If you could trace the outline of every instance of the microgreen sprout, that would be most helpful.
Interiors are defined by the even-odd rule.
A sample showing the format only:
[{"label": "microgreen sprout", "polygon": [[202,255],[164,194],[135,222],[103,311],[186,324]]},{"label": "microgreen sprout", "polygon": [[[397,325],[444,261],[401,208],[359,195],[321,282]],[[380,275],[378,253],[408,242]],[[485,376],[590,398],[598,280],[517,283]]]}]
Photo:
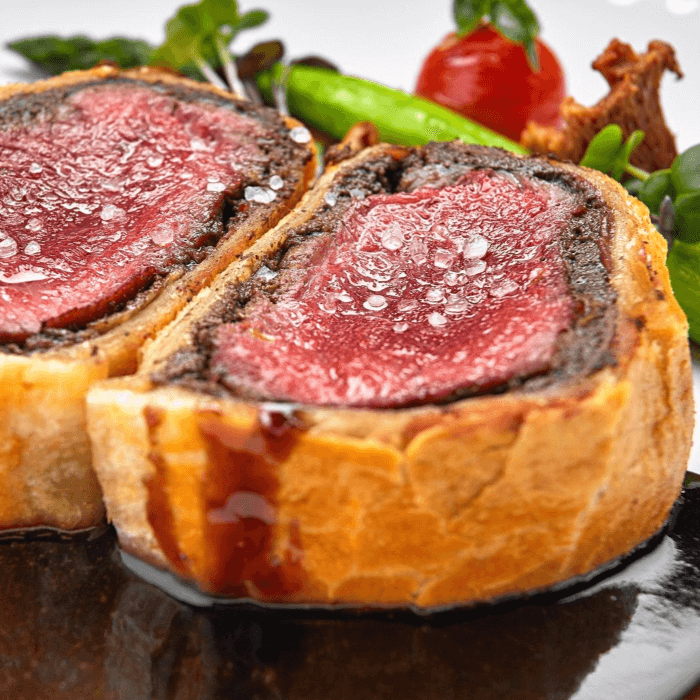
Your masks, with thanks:
[{"label": "microgreen sprout", "polygon": [[[235,64],[229,49],[232,42],[241,31],[259,26],[268,19],[268,13],[262,10],[252,10],[241,15],[236,0],[202,0],[195,4],[182,6],[166,25],[166,40],[155,52],[150,63],[167,65],[177,68],[194,63],[207,80],[218,86],[231,89],[241,95],[246,94],[238,77]],[[222,65],[225,83],[214,70],[213,65]]]}]

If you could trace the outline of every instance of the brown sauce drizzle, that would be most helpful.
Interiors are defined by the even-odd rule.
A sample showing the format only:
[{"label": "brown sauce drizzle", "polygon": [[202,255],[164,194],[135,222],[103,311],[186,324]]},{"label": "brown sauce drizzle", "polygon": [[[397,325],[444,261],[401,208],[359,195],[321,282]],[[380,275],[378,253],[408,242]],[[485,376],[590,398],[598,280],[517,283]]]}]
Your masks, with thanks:
[{"label": "brown sauce drizzle", "polygon": [[212,558],[210,586],[214,592],[230,596],[251,597],[266,601],[286,600],[303,589],[306,581],[297,523],[290,523],[288,538],[281,551],[278,545],[280,523],[278,517],[279,466],[291,452],[303,427],[293,414],[261,407],[255,431],[239,430],[223,421],[215,412],[201,412],[198,426],[206,438],[210,466],[204,486],[207,516],[205,539]]},{"label": "brown sauce drizzle", "polygon": [[163,411],[147,406],[144,410],[144,416],[147,425],[150,445],[153,447],[148,456],[155,468],[154,474],[144,482],[148,492],[147,511],[147,519],[152,528],[164,555],[179,574],[184,575],[188,573],[186,558],[180,549],[175,535],[174,524],[174,518],[169,497],[167,481],[167,467],[162,456],[158,451],[157,429],[163,419]]}]

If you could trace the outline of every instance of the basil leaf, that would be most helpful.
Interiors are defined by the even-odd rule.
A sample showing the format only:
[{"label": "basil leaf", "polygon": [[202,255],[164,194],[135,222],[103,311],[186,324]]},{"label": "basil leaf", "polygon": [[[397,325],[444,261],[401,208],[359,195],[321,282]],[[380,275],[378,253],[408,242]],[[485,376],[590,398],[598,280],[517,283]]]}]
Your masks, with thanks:
[{"label": "basil leaf", "polygon": [[18,53],[50,74],[55,75],[68,70],[90,69],[102,61],[111,61],[123,68],[129,68],[150,63],[155,48],[145,41],[123,37],[112,37],[102,41],[96,41],[80,34],[65,38],[53,35],[43,35],[16,40],[7,44],[7,48]]}]

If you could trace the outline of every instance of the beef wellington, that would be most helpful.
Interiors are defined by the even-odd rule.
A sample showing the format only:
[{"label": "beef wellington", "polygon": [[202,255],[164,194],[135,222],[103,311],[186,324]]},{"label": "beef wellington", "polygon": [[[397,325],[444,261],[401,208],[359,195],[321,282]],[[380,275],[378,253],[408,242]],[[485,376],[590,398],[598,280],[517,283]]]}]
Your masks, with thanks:
[{"label": "beef wellington", "polygon": [[278,604],[443,607],[538,590],[597,569],[644,542],[662,527],[679,493],[687,461],[693,425],[692,381],[685,319],[672,295],[664,263],[666,248],[644,206],[608,177],[582,167],[454,142],[411,149],[380,144],[329,168],[296,209],[254,244],[147,346],[137,375],[95,383],[88,396],[88,419],[99,480],[123,549],[211,594]]},{"label": "beef wellington", "polygon": [[233,95],[159,70],[145,68],[122,72],[112,67],[100,67],[26,85],[0,87],[0,361],[0,528],[52,527],[75,530],[97,523],[104,515],[100,488],[91,465],[90,447],[85,427],[85,394],[94,380],[135,371],[141,343],[174,318],[180,308],[298,201],[315,172],[314,145],[306,128],[270,109],[255,107]]}]

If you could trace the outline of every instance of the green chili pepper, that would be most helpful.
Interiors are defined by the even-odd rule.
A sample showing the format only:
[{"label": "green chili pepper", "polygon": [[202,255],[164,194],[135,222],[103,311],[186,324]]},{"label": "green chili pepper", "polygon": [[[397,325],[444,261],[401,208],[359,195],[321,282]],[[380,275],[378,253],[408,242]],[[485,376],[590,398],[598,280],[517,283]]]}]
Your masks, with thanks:
[{"label": "green chili pepper", "polygon": [[679,303],[688,317],[690,333],[690,338],[700,343],[700,244],[675,240],[670,250],[667,261],[673,291]]},{"label": "green chili pepper", "polygon": [[[446,141],[459,138],[467,143],[498,147],[522,154],[528,153],[520,145],[454,112],[431,102],[379,84],[320,68],[296,65],[289,70],[287,84],[287,99],[290,112],[305,123],[326,132],[335,138],[342,139],[352,125],[361,121],[371,121],[377,127],[381,141],[409,146],[422,145],[431,141]],[[272,80],[279,80],[283,67],[278,64],[270,70],[257,75],[258,86],[266,100],[272,101]]]}]

